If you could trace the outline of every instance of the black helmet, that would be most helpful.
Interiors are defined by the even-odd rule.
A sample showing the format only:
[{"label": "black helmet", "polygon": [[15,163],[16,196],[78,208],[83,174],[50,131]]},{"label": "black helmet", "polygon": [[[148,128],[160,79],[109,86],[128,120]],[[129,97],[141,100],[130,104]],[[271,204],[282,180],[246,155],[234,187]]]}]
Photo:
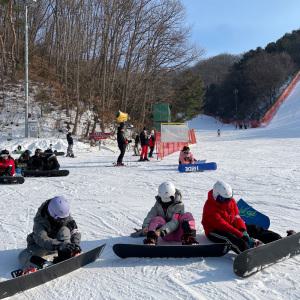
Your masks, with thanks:
[{"label": "black helmet", "polygon": [[35,154],[39,154],[43,152],[42,151],[40,148],[38,148],[35,150]]},{"label": "black helmet", "polygon": [[9,151],[6,149],[5,149],[1,151],[0,156],[8,156],[9,155]]}]

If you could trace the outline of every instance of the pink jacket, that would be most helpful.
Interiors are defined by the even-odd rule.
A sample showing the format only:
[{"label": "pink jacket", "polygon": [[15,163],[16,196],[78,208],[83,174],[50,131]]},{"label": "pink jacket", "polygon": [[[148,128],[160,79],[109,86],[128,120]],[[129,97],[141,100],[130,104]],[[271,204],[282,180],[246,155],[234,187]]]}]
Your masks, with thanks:
[{"label": "pink jacket", "polygon": [[194,158],[192,153],[190,152],[187,154],[184,153],[184,151],[180,151],[179,162],[179,164],[191,164],[195,163],[196,159]]}]

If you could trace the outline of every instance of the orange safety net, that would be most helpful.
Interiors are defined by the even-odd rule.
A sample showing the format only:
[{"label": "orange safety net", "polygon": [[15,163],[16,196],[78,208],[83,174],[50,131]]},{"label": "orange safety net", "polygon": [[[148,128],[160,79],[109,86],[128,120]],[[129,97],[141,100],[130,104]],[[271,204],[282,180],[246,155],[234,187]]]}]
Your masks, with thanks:
[{"label": "orange safety net", "polygon": [[175,152],[180,151],[183,147],[188,145],[189,144],[195,144],[196,142],[196,138],[194,129],[190,129],[189,132],[189,142],[170,142],[164,143],[166,142],[161,142],[161,134],[160,132],[156,132],[156,147],[157,157],[160,159]]}]

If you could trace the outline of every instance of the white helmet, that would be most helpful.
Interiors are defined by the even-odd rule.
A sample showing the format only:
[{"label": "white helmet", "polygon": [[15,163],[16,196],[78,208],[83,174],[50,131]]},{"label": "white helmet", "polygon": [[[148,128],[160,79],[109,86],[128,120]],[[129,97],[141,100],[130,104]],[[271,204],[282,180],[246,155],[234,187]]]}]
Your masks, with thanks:
[{"label": "white helmet", "polygon": [[171,201],[172,199],[169,197],[175,197],[175,194],[176,190],[174,184],[171,182],[164,182],[159,186],[158,191],[158,195],[161,199],[162,202],[166,203]]},{"label": "white helmet", "polygon": [[213,189],[213,195],[214,199],[218,201],[223,202],[227,199],[228,199],[232,198],[233,194],[232,189],[230,185],[223,181],[218,181],[214,184]]}]

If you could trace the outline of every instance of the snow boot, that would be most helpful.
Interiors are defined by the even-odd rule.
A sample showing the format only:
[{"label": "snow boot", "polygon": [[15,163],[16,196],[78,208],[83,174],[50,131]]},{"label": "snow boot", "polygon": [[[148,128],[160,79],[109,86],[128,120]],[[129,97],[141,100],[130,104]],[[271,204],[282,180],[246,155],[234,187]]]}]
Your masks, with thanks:
[{"label": "snow boot", "polygon": [[154,231],[150,231],[147,233],[147,237],[148,238],[144,239],[143,243],[147,245],[157,245],[158,236],[157,235]]},{"label": "snow boot", "polygon": [[297,231],[292,230],[287,230],[286,232],[288,237],[289,236],[297,233],[295,232]]},{"label": "snow boot", "polygon": [[196,230],[190,228],[190,225],[188,221],[183,221],[182,223],[182,227],[184,234],[183,234],[181,239],[182,243],[182,245],[188,245],[199,244],[197,240],[196,239]]}]

